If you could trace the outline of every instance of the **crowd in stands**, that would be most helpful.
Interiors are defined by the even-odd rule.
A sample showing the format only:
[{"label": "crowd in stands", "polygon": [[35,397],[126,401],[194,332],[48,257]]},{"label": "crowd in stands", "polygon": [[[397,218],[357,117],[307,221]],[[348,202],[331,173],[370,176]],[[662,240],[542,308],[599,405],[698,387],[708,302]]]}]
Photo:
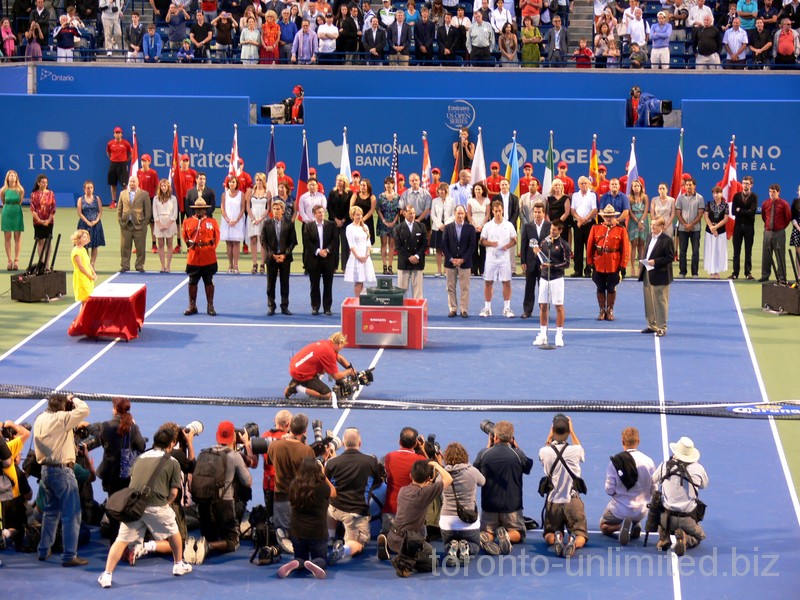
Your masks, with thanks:
[{"label": "crowd in stands", "polygon": [[[262,436],[255,421],[238,428],[230,421],[220,421],[211,441],[198,420],[183,427],[171,421],[158,426],[150,445],[134,421],[130,399],[114,398],[110,419],[91,423],[89,404],[73,395],[53,394],[32,425],[2,421],[0,491],[4,521],[0,537],[1,544],[47,561],[59,550],[62,566],[97,568],[78,551],[98,532],[111,543],[99,586],[110,588],[119,562],[137,566],[149,555],[172,555],[172,575],[189,575],[197,565],[219,562],[214,556],[237,551],[244,535],[256,546],[251,563],[281,565],[271,573],[282,579],[301,569],[322,580],[331,566],[365,558],[356,556],[367,549],[391,564],[399,578],[435,570],[464,568],[482,552],[492,556],[511,554],[513,545],[525,546],[527,551],[571,559],[589,539],[587,517],[581,495],[604,489],[610,500],[599,519],[602,532],[626,545],[640,536],[648,520],[648,504],[658,488],[661,500],[648,531],[659,531],[658,550],[682,555],[705,539],[699,493],[709,482],[692,439],[684,437],[670,445],[671,457],[658,466],[640,448],[639,430],[627,426],[608,464],[603,479],[585,481],[580,477],[587,458],[570,417],[558,413],[539,442],[517,438],[511,421],[483,421],[479,426],[489,439],[473,457],[458,439],[441,447],[434,434],[425,438],[411,425],[400,429],[396,448],[379,459],[364,450],[370,447],[391,447],[392,440],[375,438],[374,432],[348,427],[338,436],[302,414],[280,409]],[[536,447],[540,468],[539,494],[545,498],[543,525],[523,514],[523,490],[535,464],[522,447]],[[148,487],[144,509],[118,522],[107,510],[125,490]],[[263,461],[263,505],[257,507],[253,471]],[[121,570],[122,581],[140,579],[149,569]],[[91,483],[99,478],[108,500],[100,504]],[[527,533],[540,529],[545,544],[526,543]],[[31,433],[34,439],[26,457],[23,450]],[[441,540],[445,552],[441,557],[433,546]],[[39,482],[35,501],[31,483]],[[103,453],[98,467],[93,455]],[[641,442],[656,448],[652,439]]]},{"label": "crowd in stands", "polygon": [[16,0],[1,23],[3,56],[7,59],[91,60],[100,55],[133,62],[240,62],[246,64],[274,64],[465,65],[515,67],[640,68],[667,69],[672,68],[793,69],[800,54],[800,4],[795,0],[709,0],[594,1],[594,35],[575,40],[568,27],[572,6],[567,0],[516,0],[505,5],[504,0],[475,0],[472,5],[434,0],[430,3],[384,1],[376,8],[369,2],[286,2],[276,0],[235,3],[230,0],[150,0],[150,4],[109,0]]}]

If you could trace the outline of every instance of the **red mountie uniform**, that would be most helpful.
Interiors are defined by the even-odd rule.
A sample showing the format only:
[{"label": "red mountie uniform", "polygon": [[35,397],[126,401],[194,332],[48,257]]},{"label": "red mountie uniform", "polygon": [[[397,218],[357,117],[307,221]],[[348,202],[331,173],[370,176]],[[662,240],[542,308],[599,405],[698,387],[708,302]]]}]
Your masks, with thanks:
[{"label": "red mountie uniform", "polygon": [[383,507],[382,512],[386,514],[396,514],[397,510],[397,498],[401,488],[411,484],[411,479],[410,472],[414,463],[425,458],[411,450],[403,448],[389,453],[384,457],[384,466],[386,474],[386,495]]},{"label": "red mountie uniform", "polygon": [[[204,217],[200,220],[196,215],[184,219],[182,226],[182,236],[188,247],[187,265],[196,266],[207,266],[217,263],[216,248],[220,239],[220,232],[218,222],[211,217]],[[190,239],[194,244],[189,244]]]},{"label": "red mountie uniform", "polygon": [[529,177],[523,176],[520,180],[520,196],[530,192],[530,184],[532,181],[536,181],[539,187],[541,193],[541,183],[539,179],[534,176]]},{"label": "red mountie uniform", "polygon": [[573,179],[567,175],[558,175],[554,178],[561,180],[564,184],[564,193],[571,198],[572,195],[575,191],[575,184]]},{"label": "red mountie uniform", "polygon": [[333,375],[338,372],[337,352],[334,344],[329,340],[321,340],[307,345],[294,355],[290,361],[289,372],[291,377],[298,382],[310,381],[319,374],[326,373]]},{"label": "red mountie uniform", "polygon": [[129,162],[132,156],[132,148],[129,142],[123,139],[119,141],[112,139],[107,144],[107,153],[111,162]]},{"label": "red mountie uniform", "polygon": [[593,265],[597,273],[615,273],[626,267],[630,259],[630,244],[627,229],[623,224],[609,226],[603,223],[593,226],[590,232],[587,244],[587,265]]},{"label": "red mountie uniform", "polygon": [[283,183],[287,186],[287,191],[290,195],[294,187],[294,182],[292,178],[286,174],[278,177],[278,184]]},{"label": "red mountie uniform", "polygon": [[500,185],[501,180],[505,178],[501,175],[493,176],[490,175],[485,181],[485,183],[490,199],[501,193]]},{"label": "red mountie uniform", "polygon": [[178,208],[181,213],[185,213],[184,204],[185,197],[189,190],[196,187],[197,172],[190,167],[185,170],[179,169],[177,173],[177,177],[180,178],[181,188],[184,192],[178,198]]},{"label": "red mountie uniform", "polygon": [[147,192],[151,200],[154,198],[157,192],[159,179],[156,171],[151,168],[147,169],[146,171],[140,168],[137,173],[140,188]]}]

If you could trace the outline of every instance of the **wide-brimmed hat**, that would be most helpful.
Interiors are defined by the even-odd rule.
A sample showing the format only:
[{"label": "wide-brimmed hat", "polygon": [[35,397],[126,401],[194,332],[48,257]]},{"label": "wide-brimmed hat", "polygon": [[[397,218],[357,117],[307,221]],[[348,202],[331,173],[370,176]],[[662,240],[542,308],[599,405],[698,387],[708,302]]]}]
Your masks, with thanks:
[{"label": "wide-brimmed hat", "polygon": [[608,204],[598,213],[602,217],[615,217],[620,215],[620,212],[616,211],[612,204]]},{"label": "wide-brimmed hat", "polygon": [[206,203],[204,199],[202,198],[198,198],[192,206],[191,204],[191,208],[195,210],[200,210],[198,209],[206,210],[210,208],[210,205]]},{"label": "wide-brimmed hat", "polygon": [[695,446],[693,441],[688,437],[682,437],[675,443],[670,443],[669,446],[675,457],[681,461],[687,463],[693,463],[698,461],[700,457],[700,452]]}]

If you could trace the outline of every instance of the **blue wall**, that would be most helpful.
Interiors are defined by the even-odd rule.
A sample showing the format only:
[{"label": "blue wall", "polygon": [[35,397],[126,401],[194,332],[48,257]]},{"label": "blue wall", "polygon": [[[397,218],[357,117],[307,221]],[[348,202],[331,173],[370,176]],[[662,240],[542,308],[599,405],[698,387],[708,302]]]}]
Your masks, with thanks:
[{"label": "blue wall", "polygon": [[27,66],[17,65],[3,65],[0,69],[0,88],[3,94],[23,94],[27,93],[27,84],[28,70]]},{"label": "blue wall", "polygon": [[[173,122],[178,124],[181,151],[190,154],[194,168],[208,172],[211,185],[218,188],[226,172],[234,122],[239,125],[240,152],[250,173],[264,169],[270,127],[249,124],[249,102],[267,103],[287,95],[294,83],[301,80],[307,89],[306,110],[310,163],[318,167],[322,182],[329,188],[338,169],[343,126],[348,128],[351,164],[382,189],[380,182],[388,173],[393,132],[401,145],[400,170],[406,174],[420,169],[422,160],[421,131],[427,130],[432,161],[449,178],[453,163],[450,147],[461,124],[483,128],[486,158],[505,163],[514,128],[525,159],[535,163],[535,173],[540,176],[549,130],[554,130],[556,152],[569,163],[572,177],[587,173],[592,134],[598,134],[598,148],[611,176],[623,175],[632,137],[636,135],[639,168],[652,194],[658,181],[670,179],[680,133],[674,129],[628,129],[624,127],[624,98],[631,83],[682,104],[685,136],[685,170],[696,176],[703,195],[721,178],[731,134],[736,134],[740,153],[739,177],[751,172],[756,180],[756,191],[765,199],[768,183],[779,182],[791,199],[798,183],[795,166],[800,152],[796,123],[800,122],[800,102],[757,99],[767,88],[771,97],[797,97],[799,78],[790,75],[652,74],[647,71],[615,73],[473,71],[455,70],[374,70],[344,71],[278,68],[113,68],[49,65],[37,69],[38,96],[10,95],[2,98],[4,114],[36,115],[35,119],[8,120],[0,140],[0,169],[17,168],[27,189],[39,172],[49,173],[52,189],[78,193],[84,180],[90,177],[104,191],[107,165],[105,146],[115,125],[123,126],[129,140],[131,126],[136,125],[141,151],[153,154],[155,168],[166,177],[170,160]],[[302,127],[276,126],[276,148],[290,175],[296,178],[301,150]],[[405,98],[386,97],[394,91],[406,91]],[[788,127],[772,126],[777,119]],[[113,101],[102,93],[115,93]],[[164,94],[142,99],[139,95]]]}]

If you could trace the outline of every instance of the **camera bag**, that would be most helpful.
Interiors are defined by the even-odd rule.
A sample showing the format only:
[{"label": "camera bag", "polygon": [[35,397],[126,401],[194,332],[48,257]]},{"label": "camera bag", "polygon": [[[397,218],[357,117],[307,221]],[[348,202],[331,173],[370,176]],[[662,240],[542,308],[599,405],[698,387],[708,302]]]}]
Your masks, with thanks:
[{"label": "camera bag", "polygon": [[109,497],[106,503],[106,512],[109,517],[121,522],[127,523],[135,521],[141,518],[147,505],[153,484],[166,463],[172,456],[165,451],[163,456],[144,488],[140,490],[130,487],[125,488],[114,493]]}]

